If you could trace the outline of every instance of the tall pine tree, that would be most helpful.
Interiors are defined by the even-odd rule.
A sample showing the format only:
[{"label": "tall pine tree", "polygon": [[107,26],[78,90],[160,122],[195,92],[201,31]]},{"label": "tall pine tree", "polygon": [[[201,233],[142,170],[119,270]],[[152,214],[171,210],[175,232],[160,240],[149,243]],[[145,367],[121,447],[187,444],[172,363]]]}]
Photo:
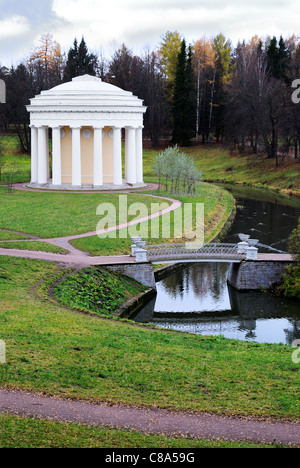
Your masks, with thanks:
[{"label": "tall pine tree", "polygon": [[188,145],[189,144],[194,132],[195,112],[196,112],[195,105],[196,103],[194,77],[192,65],[192,51],[191,47],[187,53],[185,40],[183,40],[181,46],[181,50],[178,56],[173,101],[173,143],[184,145]]},{"label": "tall pine tree", "polygon": [[269,46],[267,48],[267,57],[269,70],[271,74],[275,79],[282,80],[287,80],[287,71],[291,60],[291,56],[290,52],[286,46],[285,42],[281,36],[278,44],[276,37],[270,40]]},{"label": "tall pine tree", "polygon": [[74,77],[83,75],[88,74],[94,76],[96,75],[97,67],[97,57],[93,54],[89,54],[87,46],[83,37],[78,47],[78,42],[76,37],[74,41],[73,47],[71,47],[68,53],[68,57],[64,73],[64,82],[69,81]]}]

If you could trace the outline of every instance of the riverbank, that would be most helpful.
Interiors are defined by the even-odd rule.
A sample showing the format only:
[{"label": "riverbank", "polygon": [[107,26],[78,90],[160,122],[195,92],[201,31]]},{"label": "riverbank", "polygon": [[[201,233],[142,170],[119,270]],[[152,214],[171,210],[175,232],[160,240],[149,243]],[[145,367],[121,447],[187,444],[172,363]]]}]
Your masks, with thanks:
[{"label": "riverbank", "polygon": [[[278,193],[289,194],[295,196],[300,197],[300,160],[288,157],[281,162],[279,168],[276,168],[275,161],[271,159],[268,159],[266,155],[260,155],[250,154],[243,156],[236,153],[231,153],[228,148],[220,144],[207,144],[205,145],[193,146],[182,149],[188,154],[193,157],[196,161],[198,169],[203,172],[203,177],[206,182],[233,184],[270,190]],[[145,153],[145,172],[146,180],[152,176],[151,165],[157,151],[148,149]]]}]

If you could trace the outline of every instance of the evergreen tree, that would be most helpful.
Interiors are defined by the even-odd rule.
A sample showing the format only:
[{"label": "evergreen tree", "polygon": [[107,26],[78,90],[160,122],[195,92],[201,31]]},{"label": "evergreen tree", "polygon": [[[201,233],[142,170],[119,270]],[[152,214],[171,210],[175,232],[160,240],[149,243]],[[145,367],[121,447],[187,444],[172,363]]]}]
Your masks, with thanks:
[{"label": "evergreen tree", "polygon": [[278,72],[280,79],[282,79],[286,80],[287,78],[287,72],[289,65],[291,61],[291,54],[285,43],[281,35],[280,39],[278,51]]},{"label": "evergreen tree", "polygon": [[190,141],[193,135],[193,131],[195,119],[195,95],[194,76],[192,66],[192,51],[190,47],[188,54],[187,53],[185,40],[183,40],[181,46],[181,50],[178,56],[175,81],[173,104],[173,143],[187,145]]},{"label": "evergreen tree", "polygon": [[225,100],[226,102],[226,89],[230,75],[231,49],[230,41],[226,39],[223,34],[218,34],[213,41],[213,47],[215,54],[215,68],[211,91],[211,96],[210,111],[211,115],[209,127],[209,139],[212,125],[212,121],[214,118],[216,139],[218,143],[222,139],[224,132]]},{"label": "evergreen tree", "polygon": [[285,42],[281,36],[278,44],[276,37],[272,38],[269,45],[267,48],[267,55],[269,71],[274,78],[280,80],[287,80],[287,71],[291,58],[290,52],[286,46]]},{"label": "evergreen tree", "polygon": [[68,53],[68,57],[64,73],[64,81],[70,81],[72,78],[86,74],[95,76],[97,68],[97,58],[94,54],[90,54],[84,39],[83,37],[79,46],[76,37],[74,41],[73,47],[71,47]]}]

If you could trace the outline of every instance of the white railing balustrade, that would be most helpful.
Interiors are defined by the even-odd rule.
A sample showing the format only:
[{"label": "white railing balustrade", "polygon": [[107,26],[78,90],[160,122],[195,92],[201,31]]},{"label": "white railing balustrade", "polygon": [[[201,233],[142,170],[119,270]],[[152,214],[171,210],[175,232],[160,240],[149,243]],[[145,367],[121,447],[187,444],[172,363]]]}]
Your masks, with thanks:
[{"label": "white railing balustrade", "polygon": [[238,253],[238,244],[228,244],[214,243],[204,244],[199,248],[196,243],[194,250],[190,243],[187,249],[185,243],[178,243],[176,244],[148,245],[144,247],[147,253],[147,257],[148,261],[153,261],[153,259],[167,258],[168,259],[176,259],[180,258],[184,259],[193,258],[224,258],[241,259],[245,258],[245,253]]},{"label": "white railing balustrade", "polygon": [[205,259],[214,261],[223,260],[241,261],[246,260],[258,260],[258,249],[254,247],[260,242],[255,239],[248,239],[250,236],[243,236],[247,239],[237,243],[208,243],[199,245],[198,243],[178,243],[147,245],[147,242],[137,237],[131,239],[134,243],[131,248],[131,255],[136,257],[136,263],[149,262],[180,260],[198,260]]}]

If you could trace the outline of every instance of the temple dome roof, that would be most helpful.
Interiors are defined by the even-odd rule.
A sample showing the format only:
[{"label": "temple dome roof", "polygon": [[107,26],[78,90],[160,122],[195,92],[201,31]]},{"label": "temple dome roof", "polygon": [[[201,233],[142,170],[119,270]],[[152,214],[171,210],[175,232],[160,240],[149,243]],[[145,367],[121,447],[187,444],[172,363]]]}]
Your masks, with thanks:
[{"label": "temple dome roof", "polygon": [[78,111],[83,112],[85,107],[87,111],[101,111],[106,112],[109,108],[111,112],[127,112],[146,112],[146,107],[143,106],[143,101],[129,92],[108,83],[104,82],[99,78],[88,75],[84,75],[72,79],[72,81],[59,85],[49,90],[40,92],[42,93],[29,101],[32,103],[27,108],[29,112],[58,111]]}]

